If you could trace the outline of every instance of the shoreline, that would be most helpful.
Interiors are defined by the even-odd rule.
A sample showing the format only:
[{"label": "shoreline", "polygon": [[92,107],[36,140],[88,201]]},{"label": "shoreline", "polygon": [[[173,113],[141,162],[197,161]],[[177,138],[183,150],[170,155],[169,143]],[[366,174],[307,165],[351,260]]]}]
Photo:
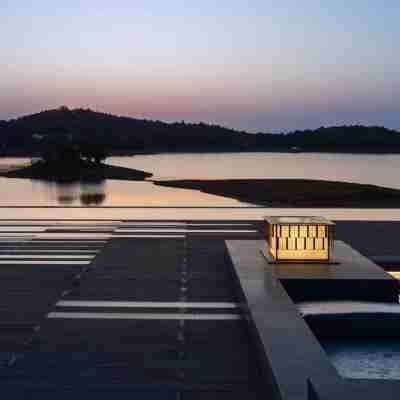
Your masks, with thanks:
[{"label": "shoreline", "polygon": [[[294,151],[289,148],[261,149],[226,149],[222,150],[216,149],[201,149],[197,150],[188,148],[189,149],[175,150],[168,150],[138,151],[134,150],[112,151],[108,157],[130,157],[148,155],[182,154],[218,154],[241,153],[268,153],[272,154],[276,153],[291,154],[342,154],[365,155],[400,155],[400,147],[397,151],[386,149],[379,151],[375,149],[362,151],[351,149],[344,150],[340,149],[302,149],[299,151]],[[17,152],[15,153],[12,152],[8,153],[4,153],[0,154],[0,160],[3,158],[35,158],[40,156],[40,154],[32,153],[21,153]]]}]

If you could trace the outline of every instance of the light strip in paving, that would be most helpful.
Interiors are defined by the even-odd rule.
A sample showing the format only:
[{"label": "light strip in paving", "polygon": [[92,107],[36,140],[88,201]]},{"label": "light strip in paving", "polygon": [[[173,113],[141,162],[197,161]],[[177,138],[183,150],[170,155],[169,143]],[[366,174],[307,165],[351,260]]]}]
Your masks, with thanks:
[{"label": "light strip in paving", "polygon": [[46,227],[46,232],[75,232],[80,232],[82,231],[91,233],[92,232],[110,232],[119,227],[66,227],[48,227],[47,229]]},{"label": "light strip in paving", "polygon": [[55,250],[51,249],[38,249],[40,250],[28,248],[16,249],[2,249],[0,246],[0,254],[7,253],[7,254],[18,253],[28,253],[26,254],[33,253],[61,253],[67,255],[71,253],[78,253],[84,255],[98,254],[99,250],[81,250],[67,249],[69,248],[63,249],[59,249]]},{"label": "light strip in paving", "polygon": [[92,238],[97,239],[109,239],[111,236],[111,234],[86,233],[59,233],[53,232],[55,233],[47,232],[49,233],[43,232],[45,233],[40,233],[35,236],[38,239],[47,239],[51,238],[56,239],[88,239]]},{"label": "light strip in paving", "polygon": [[31,239],[23,239],[17,240],[13,238],[6,239],[2,238],[0,240],[0,245],[4,243],[5,244],[9,245],[11,243],[27,243],[31,241]]},{"label": "light strip in paving", "polygon": [[14,232],[10,233],[2,232],[1,231],[0,238],[15,238],[26,238],[30,237],[31,238],[36,237],[36,235],[27,232],[27,233],[22,232],[17,234]]},{"label": "light strip in paving", "polygon": [[162,226],[150,226],[140,227],[133,226],[135,227],[119,228],[115,229],[114,232],[123,231],[131,231],[129,230],[146,232],[149,231],[159,231],[161,232],[166,230],[167,231],[177,230],[182,231],[186,229],[179,226],[172,226],[168,227]]},{"label": "light strip in paving", "polygon": [[144,222],[138,221],[136,222],[125,222],[120,226],[137,226],[135,225],[142,226],[174,226],[172,225],[179,226],[184,226],[188,224],[184,222]]},{"label": "light strip in paving", "polygon": [[[81,245],[71,246],[65,243],[62,245],[40,244],[36,245],[32,245],[29,243],[21,243],[19,247],[15,246],[18,250],[20,249],[28,252],[37,249],[38,251],[56,250],[62,252],[76,251],[91,252],[97,251],[101,250],[104,246],[92,245],[94,246]],[[0,249],[7,247],[7,245],[1,246],[0,244]]]},{"label": "light strip in paving", "polygon": [[39,239],[35,239],[31,241],[30,240],[30,244],[43,244],[41,243],[51,244],[66,243],[71,245],[75,245],[81,247],[83,246],[79,246],[81,243],[98,245],[107,243],[107,240],[53,240]]},{"label": "light strip in paving", "polygon": [[56,306],[61,307],[85,307],[108,308],[114,307],[121,308],[189,308],[212,309],[217,309],[221,308],[228,309],[235,309],[239,307],[238,303],[226,302],[143,302],[121,301],[97,301],[67,300],[57,301]]},{"label": "light strip in paving", "polygon": [[24,240],[28,240],[31,238],[35,237],[35,235],[33,234],[26,235],[19,233],[20,234],[13,233],[15,234],[6,234],[2,233],[4,234],[0,234],[0,240],[8,240],[17,239]]},{"label": "light strip in paving", "polygon": [[0,259],[79,259],[90,260],[94,258],[96,256],[91,255],[87,256],[88,255],[71,255],[67,254],[59,255],[44,255],[32,254],[16,255],[11,254],[7,255],[0,255]]},{"label": "light strip in paving", "polygon": [[101,220],[93,221],[71,220],[43,220],[37,219],[39,220],[13,220],[3,221],[2,225],[25,226],[70,226],[68,225],[75,226],[91,226],[95,225],[104,226],[110,226],[121,225],[123,221],[109,221]]},{"label": "light strip in paving", "polygon": [[0,235],[0,241],[6,240],[7,241],[13,240],[17,241],[26,240],[30,240],[36,236],[32,235],[27,236],[29,235],[24,236],[16,235]]},{"label": "light strip in paving", "polygon": [[152,234],[144,235],[131,235],[128,234],[124,235],[113,235],[112,238],[139,238],[158,239],[162,238],[165,239],[182,239],[186,237],[183,235],[166,235],[168,234],[160,235],[150,235]]},{"label": "light strip in paving", "polygon": [[0,235],[4,232],[42,232],[47,228],[45,227],[33,227],[17,226],[19,227],[11,226],[0,226]]},{"label": "light strip in paving", "polygon": [[256,230],[242,230],[234,229],[230,230],[224,229],[214,229],[210,230],[202,229],[187,229],[186,233],[258,233],[258,231]]},{"label": "light strip in paving", "polygon": [[27,264],[38,265],[48,265],[46,264],[55,265],[59,264],[62,265],[87,265],[91,263],[91,261],[69,261],[67,260],[63,261],[53,260],[55,261],[42,260],[38,261],[30,260],[21,260],[17,261],[11,260],[2,260],[1,259],[0,264],[13,265],[23,265]]},{"label": "light strip in paving", "polygon": [[7,243],[0,243],[0,251],[6,251],[9,247],[16,251],[28,251],[26,252],[34,251],[47,251],[70,252],[68,251],[77,252],[86,252],[90,253],[99,251],[104,246],[95,245],[91,246],[81,245],[72,246],[74,245],[63,244],[63,246],[60,246],[48,244],[37,244],[37,245],[25,242],[11,242]]},{"label": "light strip in paving", "polygon": [[203,229],[161,229],[146,228],[128,229],[122,228],[124,229],[119,229],[115,230],[115,233],[127,233],[142,232],[175,233],[256,233],[259,231],[255,230],[221,230],[215,229],[211,230]]},{"label": "light strip in paving", "polygon": [[221,320],[237,320],[241,319],[241,316],[236,314],[210,314],[176,313],[100,313],[78,312],[51,312],[46,317],[50,319],[87,319],[110,320],[212,320],[216,321]]},{"label": "light strip in paving", "polygon": [[210,223],[204,222],[206,223],[198,222],[191,222],[186,224],[190,227],[193,226],[228,226],[237,227],[235,226],[241,227],[250,226],[254,226],[254,224],[246,223],[232,223],[228,222],[224,223]]},{"label": "light strip in paving", "polygon": [[68,224],[54,224],[52,225],[46,225],[51,229],[112,229],[121,226],[120,224]]},{"label": "light strip in paving", "polygon": [[185,231],[185,228],[177,227],[172,227],[168,228],[162,227],[133,227],[131,228],[124,228],[122,229],[118,228],[114,230],[114,233],[123,232],[161,232],[168,231],[168,232],[176,230],[179,232],[181,232]]}]

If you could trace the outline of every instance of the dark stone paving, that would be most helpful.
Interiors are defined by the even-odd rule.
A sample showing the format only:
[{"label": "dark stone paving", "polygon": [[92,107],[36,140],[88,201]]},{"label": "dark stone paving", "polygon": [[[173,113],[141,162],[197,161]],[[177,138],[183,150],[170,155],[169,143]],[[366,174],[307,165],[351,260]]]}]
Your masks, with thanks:
[{"label": "dark stone paving", "polygon": [[70,286],[74,276],[82,268],[75,266],[53,265],[0,265],[0,349],[6,349],[10,351],[21,348],[33,333],[34,329],[42,320],[45,315],[65,288]]},{"label": "dark stone paving", "polygon": [[167,238],[162,240],[152,239],[112,239],[92,263],[89,272],[83,276],[79,286],[72,291],[65,300],[77,300],[81,299],[88,300],[163,301],[179,301],[180,273],[184,253],[184,240]]},{"label": "dark stone paving", "polygon": [[[262,237],[258,234],[233,232],[242,229],[253,229],[248,226],[230,226],[227,220],[224,225],[217,227],[194,225],[190,229],[232,229],[230,233],[187,233],[184,239],[165,238],[161,239],[139,238],[111,239],[105,244],[93,242],[81,244],[79,239],[43,241],[37,240],[21,243],[2,243],[0,250],[23,249],[26,255],[32,249],[41,250],[37,254],[47,255],[51,249],[76,249],[103,248],[90,265],[0,265],[0,383],[4,398],[17,399],[71,399],[71,397],[92,399],[125,399],[133,397],[143,399],[245,399],[268,398],[269,392],[264,386],[256,352],[244,321],[122,320],[46,319],[48,311],[123,312],[168,312],[225,313],[236,314],[238,310],[196,310],[143,308],[139,310],[89,308],[55,307],[57,300],[232,302],[238,301],[232,279],[232,267],[224,240],[230,238],[246,240]],[[339,222],[337,226],[337,237],[347,242],[365,255],[384,255],[399,254],[395,236],[400,228],[399,223]],[[254,226],[263,231],[258,221]]]},{"label": "dark stone paving", "polygon": [[188,281],[188,288],[187,301],[213,301],[218,302],[235,301],[237,300],[232,283],[232,267],[230,258],[223,240],[217,240],[210,238],[204,238],[200,240],[194,237],[187,239],[187,245]]},{"label": "dark stone paving", "polygon": [[[0,344],[0,379],[3,392],[10,398],[72,398],[112,398],[177,399],[256,399],[264,396],[257,357],[247,331],[247,324],[241,320],[119,320],[46,319],[45,315],[50,311],[119,312],[186,313],[207,314],[225,313],[237,315],[239,311],[230,309],[153,309],[89,308],[55,307],[57,300],[84,300],[196,302],[234,302],[236,299],[232,284],[231,267],[222,234],[200,234],[181,239],[169,238],[158,239],[142,238],[110,239],[89,266],[56,266],[29,265],[24,269],[43,280],[47,273],[48,283],[32,285],[32,279],[25,280],[25,273],[17,272],[17,279],[22,279],[25,283],[12,282],[14,287],[28,286],[32,297],[45,298],[45,305],[40,303],[33,323],[28,325],[25,337],[13,348],[7,348],[5,341],[23,327],[10,326],[10,335],[2,335],[4,340]],[[45,255],[48,249],[61,248],[62,243],[38,244]],[[21,266],[11,265],[9,271],[20,271]],[[16,311],[10,302],[6,310]],[[25,304],[22,308],[26,313],[29,307]],[[21,245],[9,248],[25,248]],[[46,271],[43,277],[40,271]]]},{"label": "dark stone paving", "polygon": [[[40,259],[38,264],[9,264],[5,263],[0,265],[0,355],[8,362],[13,359],[12,354],[26,348],[38,328],[53,305],[65,290],[70,288],[76,280],[76,276],[85,269],[86,265],[50,264],[40,264]],[[21,255],[33,249],[39,251],[34,255],[46,255],[42,250],[59,249],[66,250],[74,248],[74,242],[69,243],[54,241],[50,243],[34,240],[25,242],[2,242],[1,250],[2,254],[8,250],[24,250],[16,254]],[[100,250],[103,244],[95,243],[92,247]],[[63,260],[58,258],[57,263]]]},{"label": "dark stone paving", "polygon": [[336,234],[337,238],[345,242],[366,256],[393,255],[400,255],[399,237],[400,233],[400,222],[384,221],[338,221],[336,224]]}]

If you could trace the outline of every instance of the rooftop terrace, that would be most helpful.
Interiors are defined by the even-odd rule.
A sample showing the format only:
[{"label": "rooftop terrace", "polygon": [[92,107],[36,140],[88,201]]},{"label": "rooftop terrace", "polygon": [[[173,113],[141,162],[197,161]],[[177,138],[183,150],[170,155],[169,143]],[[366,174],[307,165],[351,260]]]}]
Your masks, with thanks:
[{"label": "rooftop terrace", "polygon": [[[127,220],[66,220],[46,219],[26,220],[9,219],[0,221],[0,370],[3,392],[10,398],[77,398],[116,399],[135,398],[148,399],[253,399],[279,398],[268,377],[262,352],[249,325],[249,317],[226,241],[238,241],[252,245],[263,236],[262,220]],[[337,236],[368,256],[392,256],[398,254],[397,241],[393,235],[400,227],[399,223],[340,221],[337,226]],[[378,242],[367,233],[380,232]]]}]

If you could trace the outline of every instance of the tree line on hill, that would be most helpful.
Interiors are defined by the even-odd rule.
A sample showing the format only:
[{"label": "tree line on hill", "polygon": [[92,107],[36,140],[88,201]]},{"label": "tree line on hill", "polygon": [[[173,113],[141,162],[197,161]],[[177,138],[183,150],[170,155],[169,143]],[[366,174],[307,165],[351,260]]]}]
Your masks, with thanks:
[{"label": "tree line on hill", "polygon": [[49,146],[75,145],[87,149],[93,147],[96,151],[110,154],[193,151],[197,152],[210,151],[327,151],[350,152],[400,152],[400,132],[382,127],[350,126],[333,127],[299,131],[282,134],[260,133],[254,134],[205,123],[188,123],[182,122],[170,123],[116,116],[110,114],[95,112],[89,109],[71,109],[61,107],[57,109],[49,110],[7,121],[0,121],[0,154],[31,155],[43,154]]}]

